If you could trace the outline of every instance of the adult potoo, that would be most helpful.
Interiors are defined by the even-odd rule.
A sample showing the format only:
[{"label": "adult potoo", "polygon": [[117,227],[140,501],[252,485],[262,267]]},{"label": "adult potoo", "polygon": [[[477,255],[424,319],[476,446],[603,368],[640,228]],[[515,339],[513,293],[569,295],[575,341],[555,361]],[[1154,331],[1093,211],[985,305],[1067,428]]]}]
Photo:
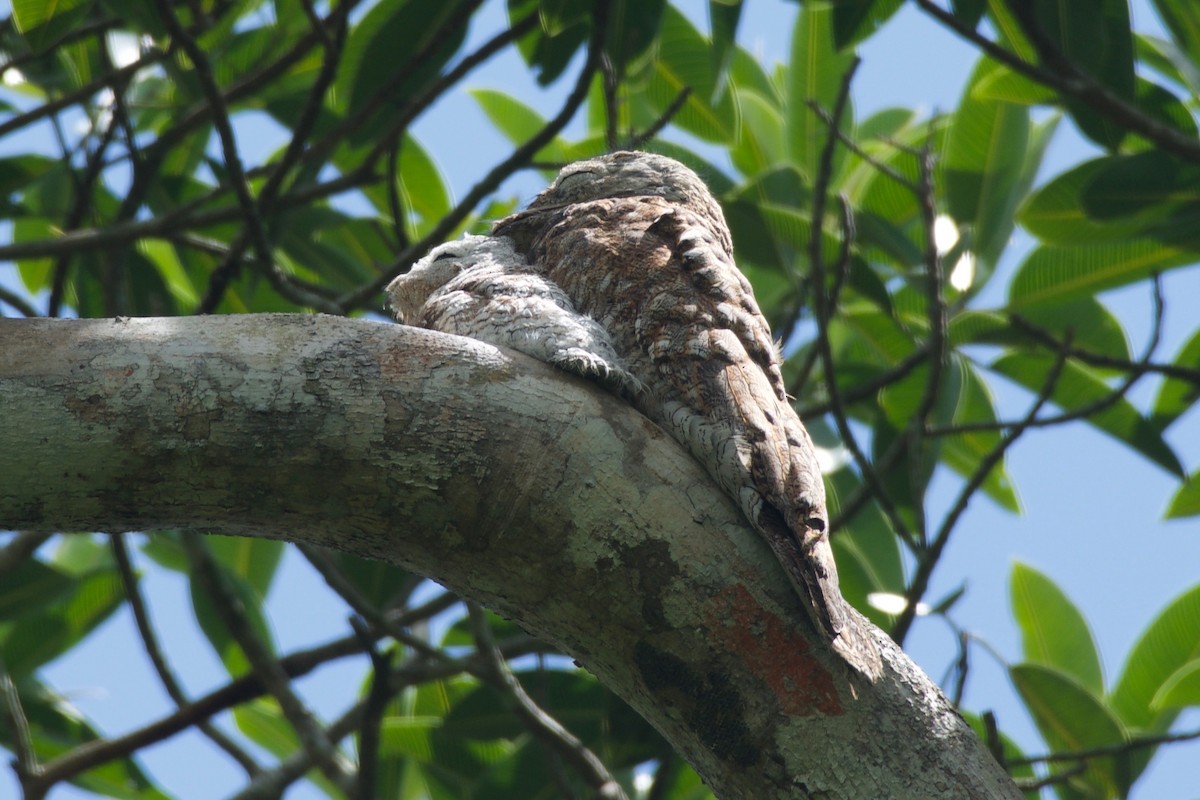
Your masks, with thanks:
[{"label": "adult potoo", "polygon": [[841,597],[828,539],[824,490],[811,440],[786,398],[775,345],[749,285],[733,263],[730,236],[719,205],[696,174],[675,160],[649,154],[618,153],[569,166],[526,210],[498,223],[494,237],[470,237],[438,247],[387,288],[399,320],[510,347],[571,372],[595,379],[626,397],[691,451],[736,501],[782,563],[816,625],[850,664],[873,680],[881,669],[878,649],[869,632]]},{"label": "adult potoo", "polygon": [[633,399],[638,408],[692,452],[704,464],[770,546],[796,588],[816,627],[829,638],[835,651],[872,681],[882,670],[877,645],[862,619],[842,599],[829,540],[825,492],[811,438],[788,401],[780,369],[780,356],[750,286],[733,262],[731,237],[719,204],[696,173],[673,159],[648,153],[618,152],[567,166],[527,209],[497,223],[493,234],[510,238],[527,265],[565,292],[575,312],[593,318],[610,338],[617,357],[644,389]]}]

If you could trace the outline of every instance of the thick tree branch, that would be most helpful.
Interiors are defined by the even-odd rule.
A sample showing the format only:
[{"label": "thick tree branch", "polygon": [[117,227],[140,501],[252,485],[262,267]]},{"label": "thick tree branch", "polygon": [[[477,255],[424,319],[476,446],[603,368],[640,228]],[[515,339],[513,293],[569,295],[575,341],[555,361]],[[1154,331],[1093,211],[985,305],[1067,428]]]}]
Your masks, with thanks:
[{"label": "thick tree branch", "polygon": [[0,427],[0,446],[12,462],[0,494],[0,526],[37,530],[142,530],[173,527],[302,541],[383,559],[430,577],[513,618],[572,655],[655,725],[723,798],[829,797],[1018,798],[1014,785],[933,684],[895,646],[881,640],[886,674],[873,686],[857,678],[812,629],[781,568],[724,494],[676,443],[618,399],[544,365],[475,341],[415,329],[327,317],[260,316],[116,320],[0,320],[0,386],[10,424]]}]

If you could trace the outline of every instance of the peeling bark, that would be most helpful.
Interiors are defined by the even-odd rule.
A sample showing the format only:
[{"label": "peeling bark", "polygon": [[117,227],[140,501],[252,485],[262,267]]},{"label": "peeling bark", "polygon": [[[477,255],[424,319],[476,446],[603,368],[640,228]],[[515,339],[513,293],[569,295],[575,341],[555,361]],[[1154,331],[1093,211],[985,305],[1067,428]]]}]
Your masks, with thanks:
[{"label": "peeling bark", "polygon": [[474,341],[405,327],[318,316],[256,315],[120,320],[0,320],[0,392],[4,405],[0,526],[28,530],[151,530],[168,527],[302,541],[393,562],[486,604],[571,654],[656,726],[722,798],[1019,798],[1019,792],[930,680],[880,632],[884,677],[871,686],[831,653],[810,624],[780,566],[727,498],[682,448],[620,400],[536,361]]}]

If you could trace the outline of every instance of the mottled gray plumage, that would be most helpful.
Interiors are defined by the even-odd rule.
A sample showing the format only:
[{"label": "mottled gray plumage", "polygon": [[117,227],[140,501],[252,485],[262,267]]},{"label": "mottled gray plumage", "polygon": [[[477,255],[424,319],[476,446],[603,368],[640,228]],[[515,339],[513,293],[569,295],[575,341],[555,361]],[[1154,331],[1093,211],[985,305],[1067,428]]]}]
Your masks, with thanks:
[{"label": "mottled gray plumage", "polygon": [[438,246],[386,288],[391,306],[399,322],[478,339],[522,352],[564,370],[594,380],[629,398],[636,393],[639,385],[620,360],[606,331],[591,319],[578,313],[564,292],[541,275],[535,274],[506,237],[470,236]]},{"label": "mottled gray plumage", "polygon": [[[733,262],[731,238],[720,207],[696,173],[677,161],[653,154],[620,152],[569,165],[526,209],[496,224],[494,246],[469,241],[471,251],[428,258],[388,287],[402,320],[507,345],[555,364],[547,344],[529,347],[548,332],[576,349],[590,350],[609,372],[632,376],[627,384],[641,388],[630,400],[694,454],[764,536],[800,594],[814,622],[850,664],[873,680],[881,670],[879,651],[864,624],[842,599],[828,537],[825,492],[811,439],[787,399],[776,346],[750,286]],[[498,302],[482,288],[495,280],[537,287],[528,296],[506,289],[507,296],[536,299],[518,311]],[[438,284],[419,307],[406,287],[431,283]],[[449,259],[456,265],[448,278],[438,261]],[[530,324],[534,334],[517,331]]]}]

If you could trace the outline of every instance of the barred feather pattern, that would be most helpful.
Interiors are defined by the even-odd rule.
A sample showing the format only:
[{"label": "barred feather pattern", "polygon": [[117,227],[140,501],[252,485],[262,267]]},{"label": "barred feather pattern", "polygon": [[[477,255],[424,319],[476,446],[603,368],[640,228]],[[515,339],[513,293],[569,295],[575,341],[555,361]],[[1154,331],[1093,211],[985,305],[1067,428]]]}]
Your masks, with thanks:
[{"label": "barred feather pattern", "polygon": [[780,561],[812,620],[844,660],[872,681],[881,673],[880,653],[867,624],[842,598],[829,541],[825,493],[813,443],[786,395],[777,348],[747,280],[733,262],[731,238],[719,204],[696,173],[676,160],[647,153],[619,152],[569,165],[525,210],[497,223],[492,235],[440,247],[388,288],[402,321],[491,341],[599,380],[617,391],[687,448],[734,500]]}]

